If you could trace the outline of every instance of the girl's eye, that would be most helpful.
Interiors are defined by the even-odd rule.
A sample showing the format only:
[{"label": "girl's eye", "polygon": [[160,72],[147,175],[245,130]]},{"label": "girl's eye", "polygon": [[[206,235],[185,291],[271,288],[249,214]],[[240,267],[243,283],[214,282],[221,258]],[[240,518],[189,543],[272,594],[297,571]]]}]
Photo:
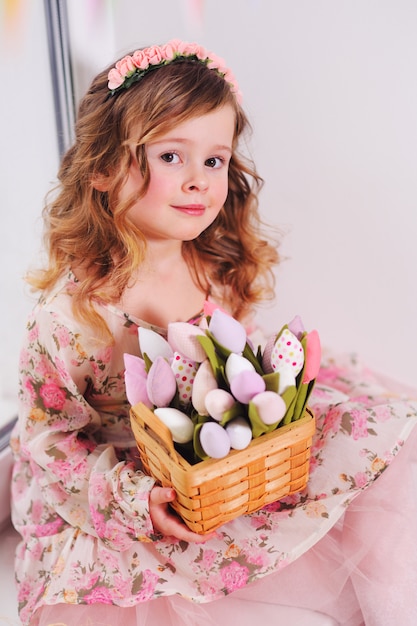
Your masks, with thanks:
[{"label": "girl's eye", "polygon": [[211,157],[205,161],[205,165],[211,168],[219,168],[223,165],[224,161],[224,160],[219,157]]},{"label": "girl's eye", "polygon": [[167,163],[171,163],[175,164],[179,163],[179,155],[173,152],[168,152],[161,155],[161,159],[165,162]]}]

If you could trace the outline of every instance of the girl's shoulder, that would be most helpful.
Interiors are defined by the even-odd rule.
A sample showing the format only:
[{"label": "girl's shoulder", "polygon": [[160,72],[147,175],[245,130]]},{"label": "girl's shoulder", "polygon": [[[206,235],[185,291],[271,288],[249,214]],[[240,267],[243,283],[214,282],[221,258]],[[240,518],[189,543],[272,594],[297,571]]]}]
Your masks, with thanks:
[{"label": "girl's shoulder", "polygon": [[69,270],[59,278],[53,287],[46,292],[42,293],[37,303],[34,308],[34,312],[35,314],[41,311],[54,310],[62,307],[63,305],[70,306],[72,300],[72,296],[76,288],[78,282],[71,270]]},{"label": "girl's shoulder", "polygon": [[[51,324],[61,323],[74,332],[83,332],[95,329],[87,329],[88,323],[81,322],[79,318],[74,315],[73,306],[73,296],[78,284],[79,280],[71,269],[68,269],[55,284],[53,288],[46,293],[41,295],[30,316],[33,321],[44,324],[49,319]],[[153,325],[126,312],[118,306],[99,300],[94,300],[94,308],[104,320],[113,336],[119,336],[121,328],[134,333],[138,327],[145,327],[166,336],[166,329]]]}]

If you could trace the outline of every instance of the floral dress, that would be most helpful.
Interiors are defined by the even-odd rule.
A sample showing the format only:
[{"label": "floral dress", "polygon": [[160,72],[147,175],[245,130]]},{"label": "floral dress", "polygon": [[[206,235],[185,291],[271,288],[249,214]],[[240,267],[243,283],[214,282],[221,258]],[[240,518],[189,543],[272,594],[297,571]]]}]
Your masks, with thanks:
[{"label": "floral dress", "polygon": [[306,490],[222,526],[214,539],[200,545],[161,538],[153,529],[148,510],[148,497],[154,480],[143,474],[138,466],[124,385],[124,353],[139,354],[137,327],[141,322],[108,305],[96,304],[114,336],[114,345],[106,345],[97,340],[93,329],[75,320],[70,309],[75,280],[71,273],[61,280],[52,294],[39,302],[29,320],[20,361],[20,415],[11,440],[15,458],[12,489],[13,523],[23,538],[17,549],[16,572],[20,616],[23,624],[36,624],[36,610],[42,606],[64,603],[74,605],[113,605],[132,608],[153,598],[179,596],[198,604],[213,601],[283,569],[302,557],[331,531],[337,528],[354,499],[374,483],[392,462],[417,424],[417,400],[393,390],[351,357],[344,360],[325,359],[311,402],[318,423],[311,456],[311,476]]}]

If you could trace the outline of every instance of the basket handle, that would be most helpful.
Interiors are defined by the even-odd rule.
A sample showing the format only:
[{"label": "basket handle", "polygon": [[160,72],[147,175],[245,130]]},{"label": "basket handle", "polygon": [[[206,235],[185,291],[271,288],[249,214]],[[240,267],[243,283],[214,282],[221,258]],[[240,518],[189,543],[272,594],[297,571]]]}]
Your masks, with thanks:
[{"label": "basket handle", "polygon": [[166,451],[175,462],[178,462],[178,455],[175,448],[171,432],[167,426],[149,409],[142,403],[140,403],[132,408],[131,413],[136,422],[138,422]]}]

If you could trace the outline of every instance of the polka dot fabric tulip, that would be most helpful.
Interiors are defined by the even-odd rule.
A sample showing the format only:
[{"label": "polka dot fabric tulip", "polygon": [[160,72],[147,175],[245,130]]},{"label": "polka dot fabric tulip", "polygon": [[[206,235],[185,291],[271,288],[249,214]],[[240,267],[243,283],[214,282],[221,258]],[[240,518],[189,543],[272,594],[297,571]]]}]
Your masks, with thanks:
[{"label": "polka dot fabric tulip", "polygon": [[168,324],[167,340],[152,330],[138,329],[139,345],[143,357],[125,356],[125,378],[127,398],[132,405],[141,402],[153,410],[171,431],[179,451],[192,463],[209,458],[222,458],[232,449],[241,449],[247,446],[253,438],[272,431],[280,426],[297,420],[303,415],[320,366],[321,350],[318,331],[306,332],[298,315],[278,333],[270,338],[262,352],[261,346],[254,352],[242,324],[219,308],[207,303],[206,315],[201,319],[199,325],[179,322]]}]

